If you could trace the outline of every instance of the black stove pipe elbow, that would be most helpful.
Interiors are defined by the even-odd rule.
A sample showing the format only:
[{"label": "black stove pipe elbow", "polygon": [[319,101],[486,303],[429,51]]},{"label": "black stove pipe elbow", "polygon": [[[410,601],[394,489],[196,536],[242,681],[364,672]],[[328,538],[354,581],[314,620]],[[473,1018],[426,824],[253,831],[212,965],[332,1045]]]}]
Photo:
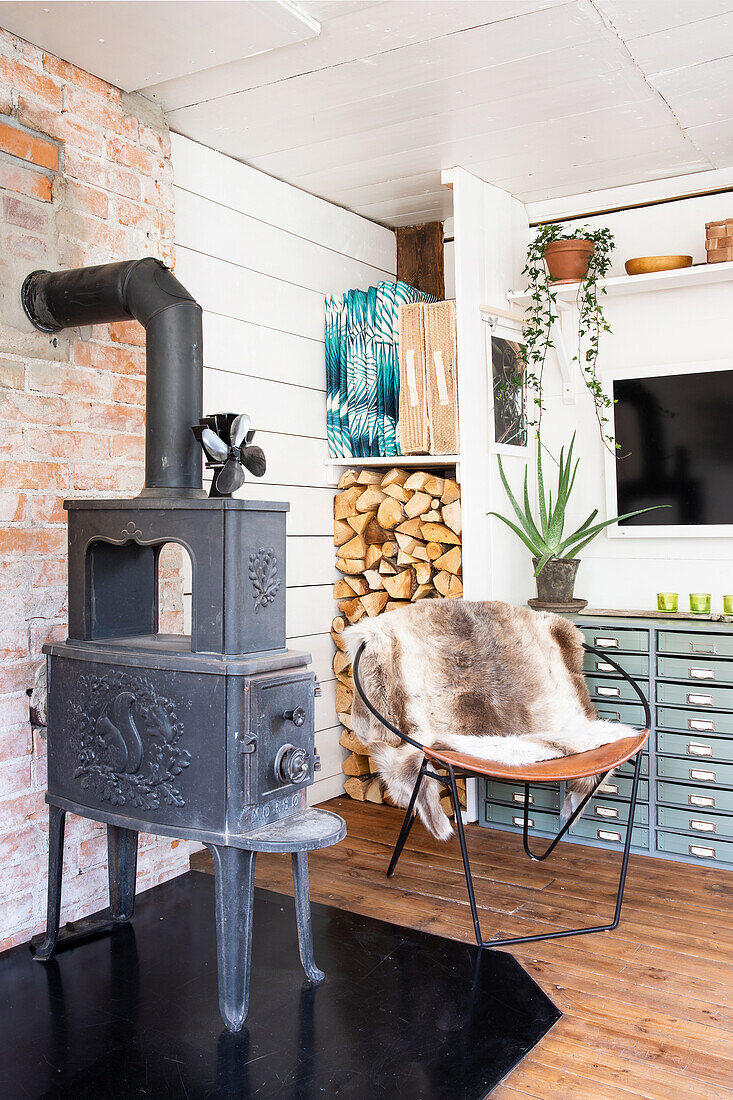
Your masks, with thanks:
[{"label": "black stove pipe elbow", "polygon": [[202,497],[201,452],[190,430],[202,417],[203,365],[201,308],[166,266],[152,257],[136,260],[56,272],[36,271],[24,280],[21,295],[24,311],[36,329],[52,334],[66,328],[135,319],[146,328],[146,481],[141,496],[180,497]]}]

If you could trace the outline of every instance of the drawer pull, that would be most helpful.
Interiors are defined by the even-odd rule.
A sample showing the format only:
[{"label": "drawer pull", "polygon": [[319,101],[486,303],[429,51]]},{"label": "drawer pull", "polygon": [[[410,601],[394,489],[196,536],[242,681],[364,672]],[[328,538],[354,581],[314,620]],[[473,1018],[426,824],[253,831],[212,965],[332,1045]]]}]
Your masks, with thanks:
[{"label": "drawer pull", "polygon": [[[524,805],[525,798],[524,794],[515,792],[512,797],[513,801]],[[534,805],[535,799],[531,794],[528,797],[528,801],[530,805]]]},{"label": "drawer pull", "polygon": [[600,817],[607,818],[618,818],[619,812],[617,808],[601,806],[596,806],[594,809],[595,814]]},{"label": "drawer pull", "polygon": [[690,845],[688,850],[690,855],[696,856],[702,858],[715,858],[716,854],[716,850],[715,849],[692,844]]},{"label": "drawer pull", "polygon": [[[523,817],[513,816],[512,821],[515,826],[524,826],[524,821]],[[529,827],[534,827],[534,821],[532,818],[528,818],[528,823],[527,821]]]},{"label": "drawer pull", "polygon": [[594,645],[598,648],[619,648],[619,640],[616,638],[596,637],[594,640]]},{"label": "drawer pull", "polygon": [[689,828],[694,831],[715,833],[716,828],[714,823],[691,819],[689,822]]},{"label": "drawer pull", "polygon": [[708,719],[698,719],[690,718],[688,721],[688,728],[698,731],[708,731],[715,732],[715,721]]},{"label": "drawer pull", "polygon": [[617,671],[614,666],[606,662],[600,661],[596,661],[595,665],[596,671],[603,672],[608,672],[612,673]]},{"label": "drawer pull", "polygon": [[717,655],[718,652],[717,643],[705,642],[690,642],[690,653],[696,654]]},{"label": "drawer pull", "polygon": [[603,783],[598,788],[600,792],[608,794],[612,794],[619,795],[619,787],[617,784],[609,783]]},{"label": "drawer pull", "polygon": [[620,712],[616,711],[602,710],[597,710],[597,712],[601,717],[606,718],[610,718],[617,721],[621,720]]},{"label": "drawer pull", "polygon": [[597,829],[597,835],[598,839],[609,841],[619,842],[623,839],[619,832],[612,832],[607,830]]},{"label": "drawer pull", "polygon": [[691,679],[710,680],[715,680],[715,670],[693,666],[688,668],[688,675]]},{"label": "drawer pull", "polygon": [[596,693],[598,696],[611,697],[620,697],[620,687],[614,687],[596,686]]},{"label": "drawer pull", "polygon": [[689,774],[689,778],[700,782],[711,782],[713,783],[717,782],[717,773],[713,771],[707,771],[696,769],[690,769]]},{"label": "drawer pull", "polygon": [[689,742],[686,747],[686,752],[688,755],[713,757],[713,748],[714,747],[693,742]]},{"label": "drawer pull", "polygon": [[715,808],[715,798],[713,797],[690,794],[688,797],[688,802],[690,805],[702,808]]},{"label": "drawer pull", "polygon": [[687,693],[686,698],[689,705],[711,706],[715,705],[712,695],[705,695],[694,693]]}]

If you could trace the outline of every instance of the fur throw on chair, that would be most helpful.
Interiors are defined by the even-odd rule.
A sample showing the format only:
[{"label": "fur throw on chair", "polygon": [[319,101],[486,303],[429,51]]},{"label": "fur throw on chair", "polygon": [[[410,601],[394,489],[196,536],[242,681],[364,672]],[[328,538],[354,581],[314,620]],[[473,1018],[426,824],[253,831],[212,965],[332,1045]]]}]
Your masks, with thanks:
[{"label": "fur throw on chair", "polygon": [[[446,599],[425,601],[360,622],[343,633],[352,663],[362,642],[367,643],[360,665],[360,677],[368,700],[399,729],[426,746],[452,750],[508,765],[531,763],[587,751],[633,734],[630,727],[597,719],[582,673],[583,639],[580,631],[565,618],[503,603]],[[391,798],[400,806],[407,806],[422,760],[421,752],[400,740],[369,713],[355,691],[353,709],[354,732],[368,747]],[[425,782],[421,789],[416,808],[425,826],[438,838],[447,839],[453,831],[439,803],[440,787],[434,782]],[[572,785],[576,795],[590,791],[593,780],[578,780]]]}]

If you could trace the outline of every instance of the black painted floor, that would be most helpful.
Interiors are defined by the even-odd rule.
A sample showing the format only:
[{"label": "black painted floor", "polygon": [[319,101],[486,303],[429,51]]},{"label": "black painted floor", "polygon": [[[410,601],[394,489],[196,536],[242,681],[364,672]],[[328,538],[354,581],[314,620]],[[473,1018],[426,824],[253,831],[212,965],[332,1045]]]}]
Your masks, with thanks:
[{"label": "black painted floor", "polygon": [[560,1018],[559,1012],[514,958],[320,905],[313,905],[316,962],[328,975],[322,987],[312,988],[300,970],[292,899],[266,891],[256,891],[251,1005],[245,1031],[233,1037],[222,1028],[217,1002],[213,878],[197,871],[141,894],[133,922],[108,936],[65,949],[49,964],[34,963],[27,947],[17,947],[0,958],[0,1097],[4,1100],[138,1100],[204,1100],[314,1100],[320,1098],[346,1100],[481,1100]]}]

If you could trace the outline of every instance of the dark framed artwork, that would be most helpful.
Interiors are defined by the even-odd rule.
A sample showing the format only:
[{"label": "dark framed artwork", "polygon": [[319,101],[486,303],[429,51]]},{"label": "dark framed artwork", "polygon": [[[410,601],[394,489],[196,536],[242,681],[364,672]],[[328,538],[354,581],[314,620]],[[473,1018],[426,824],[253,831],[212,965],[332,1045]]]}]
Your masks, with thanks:
[{"label": "dark framed artwork", "polygon": [[500,451],[506,447],[511,454],[528,447],[529,433],[527,418],[526,348],[522,340],[522,328],[517,322],[493,318],[493,323],[486,324],[487,354],[487,363],[489,367],[491,416],[494,449]]}]

